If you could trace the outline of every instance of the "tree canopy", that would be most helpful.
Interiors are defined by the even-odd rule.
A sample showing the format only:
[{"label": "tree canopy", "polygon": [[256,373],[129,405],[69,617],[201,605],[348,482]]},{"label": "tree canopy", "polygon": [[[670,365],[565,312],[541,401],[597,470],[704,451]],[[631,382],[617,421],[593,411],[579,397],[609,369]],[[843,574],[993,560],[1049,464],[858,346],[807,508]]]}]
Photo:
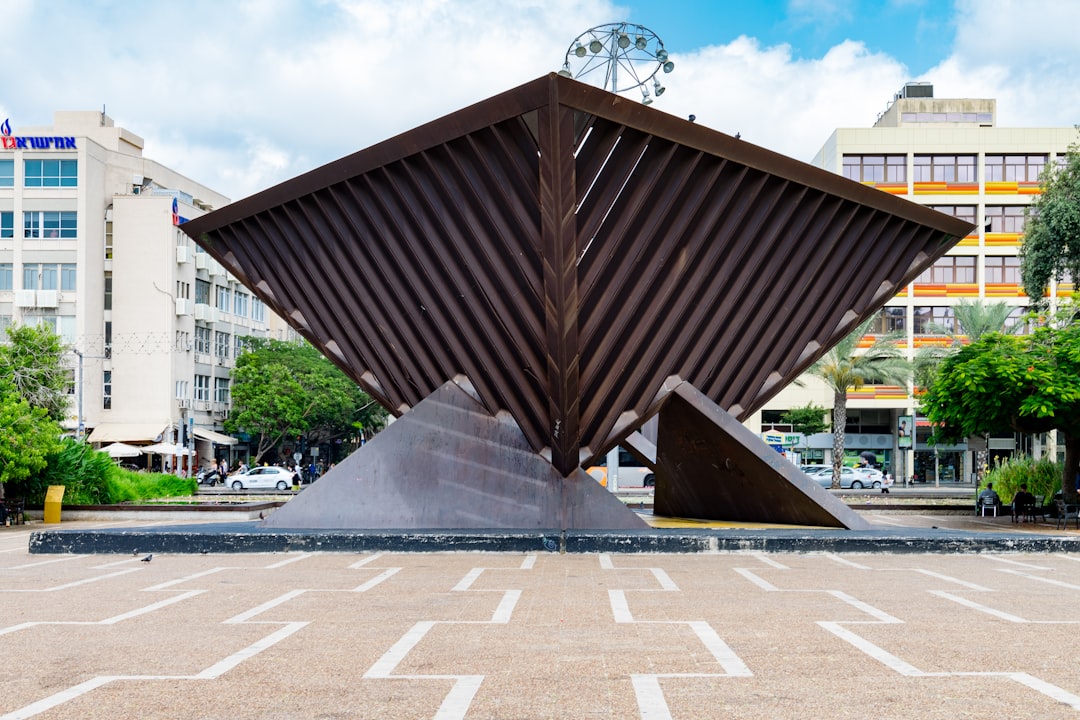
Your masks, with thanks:
[{"label": "tree canopy", "polygon": [[893,383],[905,385],[910,377],[911,368],[897,344],[897,336],[891,334],[879,337],[864,352],[858,352],[858,344],[866,336],[875,318],[871,318],[863,322],[811,366],[808,372],[822,379],[834,392],[833,420],[833,475],[832,488],[839,488],[841,467],[843,458],[847,415],[847,391],[860,389],[865,383]]},{"label": "tree canopy", "polygon": [[805,406],[786,411],[781,417],[781,422],[792,425],[793,431],[807,436],[823,432],[829,427],[826,417],[827,409],[811,402]]},{"label": "tree canopy", "polygon": [[1020,251],[1022,277],[1025,291],[1036,307],[1045,307],[1045,291],[1051,280],[1061,281],[1067,277],[1072,282],[1080,282],[1080,147],[1072,145],[1062,167],[1047,167],[1042,176],[1041,192],[1027,209],[1023,244]]},{"label": "tree canopy", "polygon": [[387,413],[339,369],[309,344],[254,338],[238,358],[232,374],[232,410],[224,426],[230,432],[245,432],[257,439],[256,463],[269,451],[298,436],[306,436],[309,444],[329,442],[364,429],[373,430],[382,425]]},{"label": "tree canopy", "polygon": [[32,407],[44,409],[50,418],[59,422],[67,414],[70,403],[67,391],[70,380],[70,374],[63,358],[67,349],[56,334],[47,325],[33,326],[12,326],[7,329],[8,342],[0,345],[0,377],[8,380],[17,394]]},{"label": "tree canopy", "polygon": [[1075,499],[1074,477],[1080,462],[1080,323],[1071,321],[1076,308],[1071,307],[1058,318],[1036,328],[1027,336],[988,335],[944,360],[933,384],[920,400],[928,419],[937,426],[936,434],[944,439],[957,439],[1009,429],[1031,434],[1059,430],[1065,435],[1066,455],[1063,488],[1068,498]]},{"label": "tree canopy", "polygon": [[25,480],[44,470],[47,464],[47,456],[59,447],[61,430],[58,424],[49,417],[45,409],[31,406],[20,394],[9,379],[0,377],[0,498],[4,498],[4,483]]},{"label": "tree canopy", "polygon": [[932,385],[937,370],[944,359],[953,354],[966,344],[976,342],[985,335],[995,332],[1007,334],[1013,334],[1023,326],[1019,324],[1007,326],[1008,318],[1015,307],[1003,302],[990,303],[963,300],[952,308],[956,327],[948,328],[931,323],[930,329],[934,334],[943,335],[947,340],[946,345],[928,345],[919,349],[914,360],[914,380],[917,387],[924,389]]}]

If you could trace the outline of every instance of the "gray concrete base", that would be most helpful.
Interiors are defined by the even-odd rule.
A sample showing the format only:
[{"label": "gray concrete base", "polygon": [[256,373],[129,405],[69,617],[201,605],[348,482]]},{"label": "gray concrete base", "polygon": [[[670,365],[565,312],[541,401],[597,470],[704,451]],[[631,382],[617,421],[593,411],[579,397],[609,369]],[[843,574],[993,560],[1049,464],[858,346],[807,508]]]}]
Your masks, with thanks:
[{"label": "gray concrete base", "polygon": [[910,529],[881,530],[781,529],[758,530],[738,529],[648,529],[637,531],[481,530],[449,531],[439,530],[417,531],[297,529],[284,530],[259,527],[259,523],[216,523],[135,528],[50,529],[31,533],[29,552],[44,554],[67,553],[87,554],[307,552],[314,551],[347,552],[482,552],[663,553],[798,552],[901,553],[981,553],[1080,552],[1080,537],[1008,533]]}]

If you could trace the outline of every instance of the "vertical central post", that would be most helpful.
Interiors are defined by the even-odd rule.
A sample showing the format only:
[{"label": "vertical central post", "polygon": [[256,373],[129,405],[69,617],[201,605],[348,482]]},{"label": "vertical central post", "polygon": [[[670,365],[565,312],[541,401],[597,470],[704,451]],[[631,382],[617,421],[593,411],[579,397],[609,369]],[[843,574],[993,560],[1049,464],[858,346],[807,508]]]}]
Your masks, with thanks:
[{"label": "vertical central post", "polygon": [[577,255],[575,201],[575,170],[573,154],[574,131],[573,111],[560,105],[557,84],[552,77],[549,87],[550,101],[538,111],[540,161],[539,168],[539,196],[541,227],[541,256],[543,263],[544,317],[548,351],[546,372],[549,389],[549,423],[548,436],[552,465],[565,477],[579,467],[580,415],[580,353],[578,327],[579,297],[576,261]]}]

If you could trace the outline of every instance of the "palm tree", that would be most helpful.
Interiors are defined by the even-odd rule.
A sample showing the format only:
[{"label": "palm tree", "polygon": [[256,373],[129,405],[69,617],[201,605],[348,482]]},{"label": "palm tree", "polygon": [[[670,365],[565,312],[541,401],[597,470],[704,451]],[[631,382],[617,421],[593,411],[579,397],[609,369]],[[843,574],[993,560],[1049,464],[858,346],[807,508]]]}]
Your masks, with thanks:
[{"label": "palm tree", "polygon": [[947,344],[926,346],[919,349],[914,358],[914,378],[916,387],[925,389],[932,385],[939,364],[966,344],[975,342],[985,335],[995,332],[1010,334],[1017,333],[1022,326],[1019,322],[1007,328],[1006,324],[1011,313],[1016,308],[1003,302],[990,303],[962,301],[952,308],[956,323],[953,329],[933,324],[929,327],[932,333],[946,336]]},{"label": "palm tree", "polygon": [[891,383],[906,385],[911,374],[911,365],[903,356],[903,351],[896,343],[899,336],[892,334],[880,337],[864,352],[856,353],[859,344],[876,318],[870,318],[861,324],[810,367],[808,372],[822,379],[834,391],[833,421],[832,488],[839,488],[844,446],[847,409],[847,392],[851,389],[857,390],[867,383]]}]

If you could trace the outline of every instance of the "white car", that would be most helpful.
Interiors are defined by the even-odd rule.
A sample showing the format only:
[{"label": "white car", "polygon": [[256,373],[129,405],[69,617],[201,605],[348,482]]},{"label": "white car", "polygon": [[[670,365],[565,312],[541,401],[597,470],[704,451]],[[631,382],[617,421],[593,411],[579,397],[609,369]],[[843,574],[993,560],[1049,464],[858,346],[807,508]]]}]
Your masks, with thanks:
[{"label": "white car", "polygon": [[[845,466],[841,468],[840,486],[844,489],[880,488],[882,484],[882,479],[873,477],[861,469],[856,469]],[[819,483],[822,487],[827,488],[831,487],[832,477],[832,466],[824,466],[823,470],[807,473],[811,478]]]},{"label": "white car", "polygon": [[278,466],[258,466],[243,473],[230,476],[228,482],[233,490],[249,489],[270,489],[285,490],[293,485],[294,472]]}]

